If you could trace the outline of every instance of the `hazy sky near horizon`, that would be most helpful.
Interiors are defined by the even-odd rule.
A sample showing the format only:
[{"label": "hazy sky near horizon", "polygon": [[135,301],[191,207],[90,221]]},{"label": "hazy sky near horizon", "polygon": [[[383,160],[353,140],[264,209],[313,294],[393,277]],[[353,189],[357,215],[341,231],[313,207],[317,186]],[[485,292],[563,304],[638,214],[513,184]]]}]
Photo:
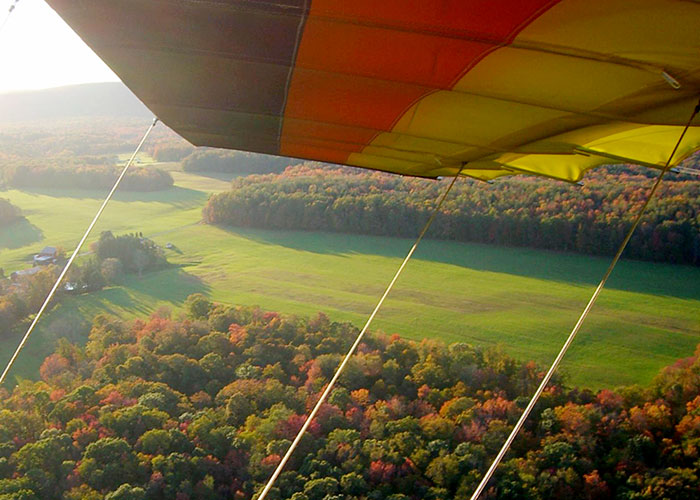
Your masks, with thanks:
[{"label": "hazy sky near horizon", "polygon": [[[48,88],[73,84],[112,81],[120,81],[117,77],[43,0],[20,0],[7,22],[0,32],[0,94],[12,91]],[[0,24],[4,20],[12,0],[0,0]]]}]

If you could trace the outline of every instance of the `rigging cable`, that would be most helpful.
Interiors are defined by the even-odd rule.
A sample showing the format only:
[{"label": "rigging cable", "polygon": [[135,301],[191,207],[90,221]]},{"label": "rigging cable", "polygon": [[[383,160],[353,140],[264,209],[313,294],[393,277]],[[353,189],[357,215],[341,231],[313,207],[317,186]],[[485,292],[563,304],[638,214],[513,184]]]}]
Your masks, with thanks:
[{"label": "rigging cable", "polygon": [[631,238],[664,176],[667,172],[674,156],[693,120],[700,111],[700,100],[691,115],[671,153],[664,167],[650,190],[644,203],[637,214],[633,223],[619,247],[613,259],[563,346],[516,424],[470,499],[477,500],[486,486],[526,420],[563,358],[593,306]]},{"label": "rigging cable", "polygon": [[68,271],[90,233],[121,182],[130,166],[146,140],[150,133],[158,122],[158,118],[155,118],[124,167],[116,181],[100,207],[94,217],[53,286],[26,332],[6,366],[0,377],[0,385],[4,382],[7,375],[31,334],[42,315]]},{"label": "rigging cable", "polygon": [[15,9],[17,4],[19,3],[19,0],[13,0],[8,10],[4,19],[0,25],[0,31],[3,31],[2,30],[10,17],[10,16]]},{"label": "rigging cable", "polygon": [[685,174],[690,175],[700,176],[700,169],[698,169],[690,167],[676,167],[677,173]]},{"label": "rigging cable", "polygon": [[360,332],[318,400],[282,459],[256,500],[264,500],[269,491],[299,443],[301,439],[340,376],[347,363],[354,353],[379,310],[424,236],[439,212],[446,198],[462,171],[463,166],[454,176],[448,187],[442,195],[436,207],[411,248],[401,264]]}]

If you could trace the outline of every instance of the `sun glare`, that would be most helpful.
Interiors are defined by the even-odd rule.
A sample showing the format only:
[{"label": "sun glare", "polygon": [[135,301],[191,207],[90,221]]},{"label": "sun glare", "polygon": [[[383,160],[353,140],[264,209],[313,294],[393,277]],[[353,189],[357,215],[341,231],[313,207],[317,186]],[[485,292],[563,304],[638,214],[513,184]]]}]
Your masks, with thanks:
[{"label": "sun glare", "polygon": [[[17,6],[0,33],[0,93],[14,91],[47,88],[73,84],[120,80],[83,42],[43,0],[22,0]],[[4,19],[11,3],[11,0],[0,0],[0,23]]]}]

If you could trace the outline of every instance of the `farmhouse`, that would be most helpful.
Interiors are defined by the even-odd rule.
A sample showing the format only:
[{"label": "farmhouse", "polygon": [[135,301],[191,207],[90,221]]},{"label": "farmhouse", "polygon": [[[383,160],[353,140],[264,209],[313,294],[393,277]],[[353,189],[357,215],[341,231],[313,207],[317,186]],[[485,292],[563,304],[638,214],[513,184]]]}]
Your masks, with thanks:
[{"label": "farmhouse", "polygon": [[56,263],[58,256],[58,251],[55,247],[47,246],[38,254],[34,255],[33,262],[35,266],[47,265]]}]

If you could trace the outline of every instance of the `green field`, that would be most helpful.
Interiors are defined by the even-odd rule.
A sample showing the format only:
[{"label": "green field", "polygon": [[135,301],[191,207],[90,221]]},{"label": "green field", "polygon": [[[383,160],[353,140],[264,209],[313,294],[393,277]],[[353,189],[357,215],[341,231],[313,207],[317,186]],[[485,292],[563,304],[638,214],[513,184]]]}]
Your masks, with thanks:
[{"label": "green field", "polygon": [[[178,250],[167,253],[173,267],[138,278],[133,276],[124,285],[88,295],[66,298],[46,316],[21,358],[15,374],[34,377],[42,358],[52,350],[57,335],[83,341],[88,318],[102,311],[128,318],[148,314],[165,305],[176,311],[189,293],[202,292],[219,301],[234,304],[260,305],[264,309],[306,316],[321,310],[334,320],[347,320],[361,326],[412,243],[402,239],[337,234],[228,229],[198,224],[208,193],[226,189],[229,183],[221,176],[201,176],[175,171],[176,188],[163,192],[119,194],[107,208],[93,236],[106,228],[116,233],[140,231],[162,244],[172,242]],[[575,322],[609,260],[531,250],[425,240],[376,319],[374,328],[415,339],[429,337],[487,345],[499,344],[517,358],[550,362]],[[692,354],[700,340],[700,268],[622,261],[562,366],[571,383],[592,388],[649,382],[659,368]],[[0,193],[22,209],[29,221],[0,231],[0,265],[7,273],[27,266],[28,258],[46,244],[72,249],[99,205],[103,193],[80,191],[10,191]],[[18,339],[6,338],[0,343],[3,359],[8,358]]]}]

